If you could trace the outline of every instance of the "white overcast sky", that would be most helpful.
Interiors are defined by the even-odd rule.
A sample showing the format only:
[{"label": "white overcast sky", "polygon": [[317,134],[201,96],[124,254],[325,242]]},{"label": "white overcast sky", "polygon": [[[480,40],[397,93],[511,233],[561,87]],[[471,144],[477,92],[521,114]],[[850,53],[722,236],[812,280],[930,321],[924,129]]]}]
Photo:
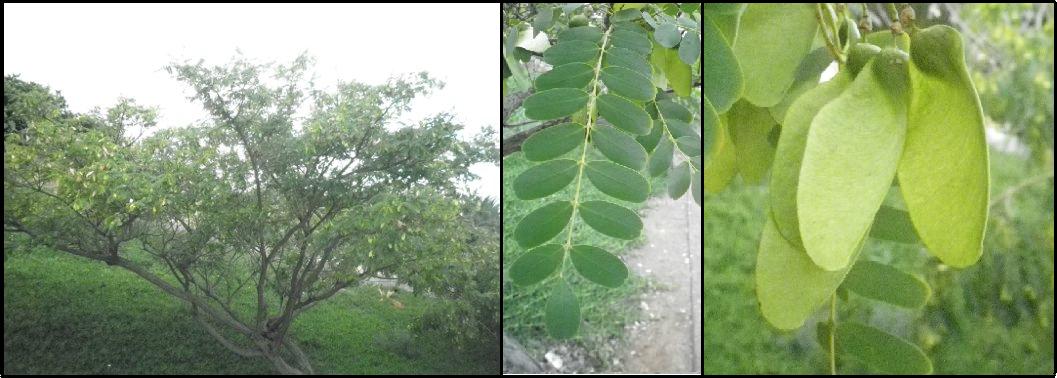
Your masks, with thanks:
[{"label": "white overcast sky", "polygon": [[[330,88],[339,80],[380,84],[393,75],[425,71],[447,83],[444,89],[414,103],[410,121],[443,111],[451,111],[466,128],[467,138],[482,128],[498,128],[499,110],[498,66],[494,62],[499,42],[499,4],[269,5],[62,5],[4,4],[4,74],[20,74],[22,79],[41,83],[61,92],[74,112],[86,112],[95,107],[112,106],[120,96],[136,99],[139,104],[159,107],[161,126],[184,126],[207,116],[200,106],[185,99],[191,92],[161,69],[172,61],[205,59],[207,63],[226,64],[238,50],[253,61],[287,63],[305,50],[316,59],[315,73],[318,85]],[[499,166],[481,164],[473,169],[482,178],[471,186],[481,194],[499,199]]]}]

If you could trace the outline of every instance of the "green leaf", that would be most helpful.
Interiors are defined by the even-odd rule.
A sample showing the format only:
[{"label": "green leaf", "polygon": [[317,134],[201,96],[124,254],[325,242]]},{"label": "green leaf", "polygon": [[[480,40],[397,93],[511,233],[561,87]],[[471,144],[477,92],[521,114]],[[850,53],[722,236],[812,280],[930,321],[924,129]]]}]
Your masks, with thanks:
[{"label": "green leaf", "polygon": [[603,94],[597,98],[597,102],[598,114],[616,127],[627,132],[638,135],[649,134],[651,126],[651,120],[649,116],[641,107],[630,101],[619,96],[610,94]]},{"label": "green leaf", "polygon": [[691,190],[696,203],[700,206],[702,201],[702,195],[701,191],[702,183],[702,175],[700,171],[692,177]]},{"label": "green leaf", "polygon": [[668,193],[671,198],[676,199],[682,196],[688,189],[690,185],[691,170],[688,162],[682,162],[682,163],[672,168],[669,173],[667,185]]},{"label": "green leaf", "polygon": [[570,257],[578,272],[584,277],[591,281],[600,285],[612,288],[618,287],[626,280],[628,273],[627,267],[618,257],[602,249],[588,245],[575,245],[570,252]]},{"label": "green leaf", "polygon": [[690,95],[691,86],[691,74],[689,65],[688,65],[678,58],[678,51],[674,49],[665,49],[666,58],[664,71],[670,86],[675,94],[682,97],[686,97]]},{"label": "green leaf", "polygon": [[571,63],[556,67],[549,71],[540,75],[535,82],[535,88],[537,92],[555,88],[570,88],[583,89],[594,78],[594,71],[592,67],[582,63]]},{"label": "green leaf", "polygon": [[912,244],[920,242],[911,222],[909,214],[905,211],[886,206],[882,206],[876,215],[869,235],[873,238]]},{"label": "green leaf", "polygon": [[619,67],[607,67],[602,70],[600,77],[602,81],[611,92],[632,100],[643,101],[652,101],[656,95],[656,90],[650,81],[649,77],[643,75],[630,69]]},{"label": "green leaf", "polygon": [[671,165],[674,145],[668,137],[662,137],[650,158],[649,163],[649,172],[651,177],[657,177],[667,171]]},{"label": "green leaf", "polygon": [[631,202],[644,202],[650,193],[649,182],[639,173],[623,166],[607,161],[593,161],[588,163],[585,170],[590,181],[600,192],[615,198]]},{"label": "green leaf", "polygon": [[906,130],[906,101],[907,59],[905,54],[893,49],[886,49],[870,62],[843,93],[821,109],[812,121],[808,134],[798,184],[797,207],[801,237],[807,253],[816,264],[827,270],[837,270],[848,266],[855,246],[871,224],[875,214],[880,206],[895,175],[903,147]]},{"label": "green leaf", "polygon": [[532,249],[515,260],[510,270],[510,276],[514,283],[519,285],[526,286],[538,283],[555,272],[561,263],[564,256],[564,249],[561,245],[555,244],[548,244]]},{"label": "green leaf", "polygon": [[664,118],[669,121],[676,120],[682,121],[689,124],[693,119],[693,114],[684,106],[669,99],[657,101],[656,105],[659,111]]},{"label": "green leaf", "polygon": [[549,334],[553,337],[559,339],[570,338],[576,334],[580,323],[580,311],[577,299],[570,286],[564,279],[560,279],[552,290],[546,304],[545,321]]},{"label": "green leaf", "polygon": [[630,240],[637,238],[641,231],[642,227],[642,223],[639,217],[632,211],[622,206],[604,201],[588,201],[581,204],[578,210],[580,215],[584,222],[599,232],[608,236],[621,239]]},{"label": "green leaf", "polygon": [[611,33],[611,46],[626,48],[644,57],[650,53],[652,49],[652,44],[646,36],[637,32],[626,29],[614,29]]},{"label": "green leaf", "polygon": [[732,142],[738,158],[736,162],[738,170],[748,183],[754,184],[762,182],[773,161],[775,147],[769,140],[769,135],[777,125],[767,110],[753,105],[743,100],[734,105],[728,114],[728,124],[730,128]]},{"label": "green leaf", "polygon": [[637,171],[642,169],[645,165],[647,157],[645,149],[637,142],[633,138],[622,132],[610,127],[598,126],[592,134],[592,141],[594,145],[601,153],[612,161]]},{"label": "green leaf", "polygon": [[640,144],[648,152],[652,152],[656,147],[662,136],[663,131],[661,127],[652,127],[650,133],[645,135],[636,136],[635,138]]},{"label": "green leaf", "polygon": [[[769,214],[760,239],[756,270],[756,292],[762,314],[769,323],[778,329],[789,330],[801,327],[808,318],[829,299],[848,273],[851,267],[833,271],[827,271],[820,268],[801,250],[792,245],[778,232],[772,217]],[[863,237],[853,253],[856,258],[861,251]]]},{"label": "green leaf", "polygon": [[777,104],[782,98],[791,85],[801,60],[810,52],[811,45],[818,28],[813,4],[766,4],[758,3],[748,5],[741,17],[737,40],[734,51],[745,79],[744,98],[757,106],[764,108]]},{"label": "green leaf", "polygon": [[614,23],[621,22],[631,21],[642,17],[639,11],[635,9],[622,9],[613,14],[610,18],[610,21]]},{"label": "green leaf", "polygon": [[582,90],[569,88],[556,88],[535,93],[524,101],[525,115],[531,119],[540,120],[547,120],[565,117],[570,115],[580,110],[587,104],[588,98],[588,94]]},{"label": "green leaf", "polygon": [[910,80],[913,87],[905,146],[898,172],[900,187],[913,223],[927,250],[946,264],[960,268],[972,265],[981,257],[989,203],[989,160],[980,101],[965,66],[961,36],[949,26],[937,25],[917,32],[912,39]]},{"label": "green leaf", "polygon": [[686,156],[690,157],[697,156],[701,156],[701,145],[702,143],[700,138],[695,136],[684,136],[678,138],[676,142],[677,146]]},{"label": "green leaf", "polygon": [[706,17],[703,21],[703,30],[702,41],[704,49],[708,53],[704,54],[701,67],[703,68],[702,86],[704,95],[713,105],[718,113],[725,113],[742,95],[744,88],[744,82],[741,67],[733,51],[727,41],[723,37],[717,26]]},{"label": "green leaf", "polygon": [[535,166],[524,171],[515,179],[513,187],[518,198],[525,200],[531,200],[545,197],[555,193],[566,187],[577,175],[580,167],[576,161],[567,159],[560,159],[546,162]]},{"label": "green leaf", "polygon": [[590,26],[583,26],[566,29],[558,35],[558,42],[564,42],[578,40],[591,42],[597,45],[600,43],[603,36],[603,32],[599,28]]},{"label": "green leaf", "polygon": [[829,50],[825,47],[818,47],[813,50],[801,63],[793,84],[781,101],[777,105],[768,108],[773,118],[780,123],[784,120],[785,115],[792,103],[808,91],[818,86],[821,77],[821,73],[833,63],[833,59],[830,54]]},{"label": "green leaf", "polygon": [[678,139],[684,137],[688,137],[699,138],[696,132],[693,131],[692,126],[686,122],[676,119],[669,119],[662,114],[663,119],[665,122],[665,127],[672,136],[673,138]]},{"label": "green leaf", "polygon": [[681,60],[688,65],[692,66],[697,61],[700,56],[701,50],[700,51],[701,45],[700,36],[695,33],[688,31],[683,35],[680,43],[679,44],[678,55]]},{"label": "green leaf", "polygon": [[930,374],[933,370],[931,360],[916,346],[878,329],[857,323],[843,323],[838,325],[836,333],[836,344],[841,352],[849,354],[873,368],[887,373],[898,374]]},{"label": "green leaf", "polygon": [[920,279],[890,266],[871,261],[860,261],[854,265],[843,284],[846,288],[864,297],[882,301],[897,306],[916,309],[923,307],[930,297],[930,287]]},{"label": "green leaf", "polygon": [[673,48],[680,43],[681,37],[678,29],[674,24],[666,23],[658,26],[654,32],[654,38],[660,45],[666,48]]},{"label": "green leaf", "polygon": [[581,145],[585,139],[583,126],[576,123],[567,123],[546,128],[535,133],[525,140],[522,146],[522,151],[526,159],[533,161],[544,161],[553,159],[563,155],[573,149]]},{"label": "green leaf", "polygon": [[647,77],[651,76],[651,69],[648,62],[639,54],[628,49],[619,47],[613,47],[608,49],[605,53],[603,62],[606,67],[623,67]]},{"label": "green leaf", "polygon": [[573,209],[572,204],[568,201],[556,201],[541,207],[533,211],[524,217],[518,224],[515,229],[515,239],[521,247],[526,248],[534,247],[540,245],[553,238],[564,229],[571,217]]},{"label": "green leaf", "polygon": [[534,18],[532,26],[536,32],[544,31],[552,26],[554,21],[554,13],[551,7],[547,6],[540,6],[536,8],[537,12]]},{"label": "green leaf", "polygon": [[704,11],[717,13],[722,14],[736,13],[741,12],[744,8],[745,4],[739,3],[708,3],[704,5]]},{"label": "green leaf", "polygon": [[543,60],[553,66],[560,66],[565,64],[578,62],[583,63],[590,63],[600,56],[599,46],[592,42],[581,40],[570,40],[572,41],[561,42],[552,46],[543,53]]},{"label": "green leaf", "polygon": [[829,81],[809,90],[791,105],[782,124],[782,128],[775,154],[770,183],[770,204],[777,227],[781,234],[794,245],[802,248],[797,211],[797,189],[803,155],[811,122],[821,108],[841,94],[852,81],[851,76],[842,71]]}]

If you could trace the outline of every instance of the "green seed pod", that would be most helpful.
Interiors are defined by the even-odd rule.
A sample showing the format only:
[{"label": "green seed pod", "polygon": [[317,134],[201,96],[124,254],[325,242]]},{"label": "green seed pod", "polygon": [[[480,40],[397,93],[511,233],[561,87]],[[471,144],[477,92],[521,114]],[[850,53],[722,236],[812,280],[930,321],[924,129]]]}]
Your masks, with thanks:
[{"label": "green seed pod", "polygon": [[[907,53],[894,48],[887,48],[882,50],[876,58],[876,62],[873,66],[875,73],[880,79],[882,85],[894,98],[901,99],[909,102],[909,57]],[[909,105],[904,102],[904,106]]]},{"label": "green seed pod", "polygon": [[964,57],[951,55],[953,53],[963,51],[961,38],[956,30],[946,25],[937,25],[919,31],[911,37],[911,55],[918,68],[925,73],[949,79],[957,78],[958,72],[954,71],[955,66],[948,62],[962,62]]},{"label": "green seed pod", "polygon": [[569,23],[569,27],[577,27],[584,26],[588,25],[588,19],[583,15],[576,15],[571,18]]},{"label": "green seed pod", "polygon": [[863,42],[853,45],[848,54],[847,66],[853,75],[858,75],[859,71],[865,66],[867,62],[875,56],[881,51],[880,47],[872,44]]}]

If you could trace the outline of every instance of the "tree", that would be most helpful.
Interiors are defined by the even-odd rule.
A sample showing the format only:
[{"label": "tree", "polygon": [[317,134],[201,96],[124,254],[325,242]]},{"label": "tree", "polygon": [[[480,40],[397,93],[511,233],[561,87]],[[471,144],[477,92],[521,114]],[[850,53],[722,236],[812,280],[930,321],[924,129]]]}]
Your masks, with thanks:
[{"label": "tree", "polygon": [[5,232],[16,232],[55,249],[130,271],[187,305],[191,315],[218,341],[238,355],[264,357],[279,373],[312,373],[310,360],[290,335],[290,326],[300,313],[370,276],[396,277],[441,295],[466,283],[445,279],[443,270],[450,266],[479,268],[497,253],[474,245],[456,197],[458,185],[474,177],[467,168],[473,163],[496,159],[487,132],[468,142],[455,137],[461,127],[447,114],[437,114],[408,127],[395,124],[414,98],[442,85],[424,73],[393,79],[379,86],[342,81],[332,93],[318,89],[304,76],[312,62],[304,54],[288,65],[254,64],[241,57],[224,66],[206,66],[204,62],[172,64],[166,70],[193,89],[193,100],[201,103],[211,118],[198,126],[164,129],[141,141],[126,135],[131,125],[152,126],[152,111],[123,103],[98,118],[106,127],[77,132],[57,119],[30,121],[21,136],[5,141]]}]

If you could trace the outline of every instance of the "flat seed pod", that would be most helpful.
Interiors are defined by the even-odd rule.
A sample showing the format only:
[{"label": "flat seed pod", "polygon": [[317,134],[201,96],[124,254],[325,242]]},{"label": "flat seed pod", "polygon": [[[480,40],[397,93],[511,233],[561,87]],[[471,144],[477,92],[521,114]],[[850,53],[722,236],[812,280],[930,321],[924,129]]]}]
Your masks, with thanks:
[{"label": "flat seed pod", "polygon": [[[704,106],[702,132],[703,142],[702,148],[704,154],[709,154],[712,145],[715,139],[715,130],[718,126],[719,122],[719,117],[712,106],[706,98],[704,100]],[[700,163],[696,166],[700,169]]]},{"label": "flat seed pod", "polygon": [[629,99],[645,102],[653,100],[656,95],[656,88],[653,86],[648,77],[629,69],[621,67],[608,67],[603,69],[600,76],[602,81],[610,91]]},{"label": "flat seed pod", "polygon": [[630,101],[622,97],[610,94],[603,94],[597,98],[597,102],[598,114],[616,127],[629,133],[637,135],[644,135],[649,133],[652,125],[650,117],[641,107]]},{"label": "flat seed pod", "polygon": [[546,162],[535,166],[524,171],[515,179],[513,187],[518,198],[525,200],[531,200],[546,197],[563,189],[575,178],[579,170],[579,166],[576,161],[567,159],[560,159]]},{"label": "flat seed pod", "polygon": [[597,149],[605,156],[614,162],[637,171],[643,169],[646,163],[647,158],[647,154],[645,150],[636,140],[625,133],[610,127],[598,126],[592,134],[592,142]]},{"label": "flat seed pod", "polygon": [[703,182],[705,190],[713,193],[717,193],[721,191],[730,183],[737,171],[735,148],[731,142],[727,128],[726,122],[721,115],[721,121],[719,125],[716,129],[715,144],[708,162],[703,170],[704,176]]},{"label": "flat seed pod", "polygon": [[742,95],[744,84],[742,71],[739,62],[730,46],[718,28],[709,18],[704,18],[702,25],[704,29],[702,37],[703,48],[705,52],[701,66],[703,70],[702,86],[704,95],[713,105],[718,113],[725,113]]},{"label": "flat seed pod", "polygon": [[565,64],[578,62],[583,63],[589,63],[598,58],[600,53],[598,45],[593,42],[581,40],[570,40],[572,41],[563,42],[553,45],[543,53],[543,60],[547,63],[553,66],[560,66]]},{"label": "flat seed pod", "polygon": [[598,45],[601,41],[603,33],[599,28],[590,26],[581,26],[567,29],[559,34],[558,39],[559,43],[576,40],[588,41]]},{"label": "flat seed pod", "polygon": [[629,202],[644,202],[650,193],[649,182],[639,173],[623,166],[607,161],[593,161],[588,163],[585,169],[588,178],[597,189],[606,195]]},{"label": "flat seed pod", "polygon": [[550,335],[555,338],[560,339],[570,338],[576,334],[578,330],[580,322],[580,311],[577,299],[570,286],[564,279],[560,279],[553,288],[547,301],[544,320]]},{"label": "flat seed pod", "polygon": [[556,201],[543,206],[531,212],[522,219],[517,225],[515,229],[515,239],[521,247],[526,248],[534,247],[542,244],[552,239],[565,228],[572,215],[573,210],[572,205],[569,201]]},{"label": "flat seed pod", "polygon": [[542,91],[555,88],[570,88],[583,89],[594,78],[594,71],[592,67],[582,63],[570,63],[565,65],[559,66],[539,76],[534,83],[536,91]]},{"label": "flat seed pod", "polygon": [[576,123],[566,123],[544,129],[535,133],[525,140],[522,146],[522,151],[526,159],[533,161],[544,161],[553,159],[561,156],[584,143],[584,127]]},{"label": "flat seed pod", "polygon": [[839,73],[831,80],[805,93],[791,105],[784,120],[772,168],[770,187],[770,204],[777,228],[783,236],[795,246],[802,248],[797,211],[797,188],[803,154],[811,121],[820,109],[842,93],[851,82],[851,77],[846,73]]},{"label": "flat seed pod", "polygon": [[525,115],[529,118],[537,120],[547,120],[565,117],[570,115],[580,110],[587,104],[588,98],[588,94],[582,90],[570,88],[556,88],[535,93],[526,99],[523,103],[525,110]]},{"label": "flat seed pod", "polygon": [[728,44],[733,45],[736,40],[738,30],[740,26],[740,18],[747,4],[743,3],[726,3],[735,5],[730,12],[711,12],[706,9],[704,13],[704,18],[713,22],[721,32],[722,36],[726,40]]},{"label": "flat seed pod", "polygon": [[916,309],[924,306],[930,295],[930,287],[920,279],[890,266],[871,261],[860,261],[852,268],[843,285],[849,290],[867,298],[878,300],[897,306]]},{"label": "flat seed pod", "polygon": [[849,354],[873,368],[887,373],[912,375],[929,374],[933,371],[932,364],[926,355],[916,346],[885,332],[872,327],[856,323],[842,323],[837,326],[836,341],[839,350],[844,353]]},{"label": "flat seed pod", "polygon": [[629,69],[646,77],[650,77],[651,71],[648,61],[639,54],[625,48],[617,47],[608,48],[604,56],[604,65],[607,67],[621,67]]},{"label": "flat seed pod", "polygon": [[670,169],[667,184],[668,193],[671,198],[676,199],[682,196],[689,189],[692,171],[689,166],[689,162],[684,162]]},{"label": "flat seed pod", "polygon": [[[772,217],[768,215],[760,240],[755,276],[756,280],[756,292],[764,318],[773,326],[779,329],[788,330],[799,328],[830,298],[846,276],[851,267],[834,271],[827,271],[816,266],[804,252],[789,243],[777,230]],[[861,242],[855,249],[853,254],[856,258],[861,250]]]},{"label": "flat seed pod", "polygon": [[911,222],[909,215],[906,211],[886,206],[882,206],[876,215],[873,224],[871,228],[870,237],[877,239],[887,240],[896,242],[912,244],[920,242]]},{"label": "flat seed pod", "polygon": [[575,245],[570,252],[570,257],[578,272],[583,276],[589,280],[600,285],[612,288],[618,287],[626,280],[628,273],[627,267],[618,257],[606,251],[596,247],[587,245]]},{"label": "flat seed pod", "polygon": [[736,151],[737,158],[736,162],[738,171],[749,184],[756,184],[762,182],[773,161],[775,148],[769,140],[769,135],[777,125],[767,109],[755,106],[745,101],[740,101],[728,112],[728,125],[730,126],[731,140]]},{"label": "flat seed pod", "polygon": [[564,250],[562,246],[557,244],[548,244],[530,250],[515,260],[510,269],[510,276],[514,283],[523,286],[531,285],[541,281],[555,272],[561,263],[564,256]]},{"label": "flat seed pod", "polygon": [[665,136],[661,138],[658,144],[650,158],[648,166],[650,177],[657,177],[667,171],[671,165],[672,159],[672,154],[674,150],[674,145],[670,138]]},{"label": "flat seed pod", "polygon": [[960,34],[950,27],[938,25],[920,31],[913,36],[911,47],[911,83],[913,88],[909,116],[906,143],[898,173],[901,191],[914,226],[927,250],[946,264],[961,268],[974,264],[981,256],[989,203],[989,158],[985,137],[982,110],[975,88],[966,69]]},{"label": "flat seed pod", "polygon": [[789,4],[749,4],[741,16],[737,40],[733,49],[746,80],[744,98],[757,106],[765,108],[777,104],[792,84],[798,65],[809,52],[818,27],[815,15],[813,4],[793,3]]},{"label": "flat seed pod", "polygon": [[805,145],[797,192],[797,208],[801,238],[808,255],[819,266],[827,270],[843,269],[851,263],[854,249],[871,224],[895,175],[903,147],[906,130],[907,78],[907,59],[903,53],[893,49],[886,49],[870,62],[842,94],[822,108],[812,121]]},{"label": "flat seed pod", "polygon": [[637,238],[641,232],[642,226],[641,219],[632,211],[624,207],[605,201],[588,201],[581,204],[578,209],[578,213],[585,223],[597,231],[608,236],[621,239],[630,240]]}]

